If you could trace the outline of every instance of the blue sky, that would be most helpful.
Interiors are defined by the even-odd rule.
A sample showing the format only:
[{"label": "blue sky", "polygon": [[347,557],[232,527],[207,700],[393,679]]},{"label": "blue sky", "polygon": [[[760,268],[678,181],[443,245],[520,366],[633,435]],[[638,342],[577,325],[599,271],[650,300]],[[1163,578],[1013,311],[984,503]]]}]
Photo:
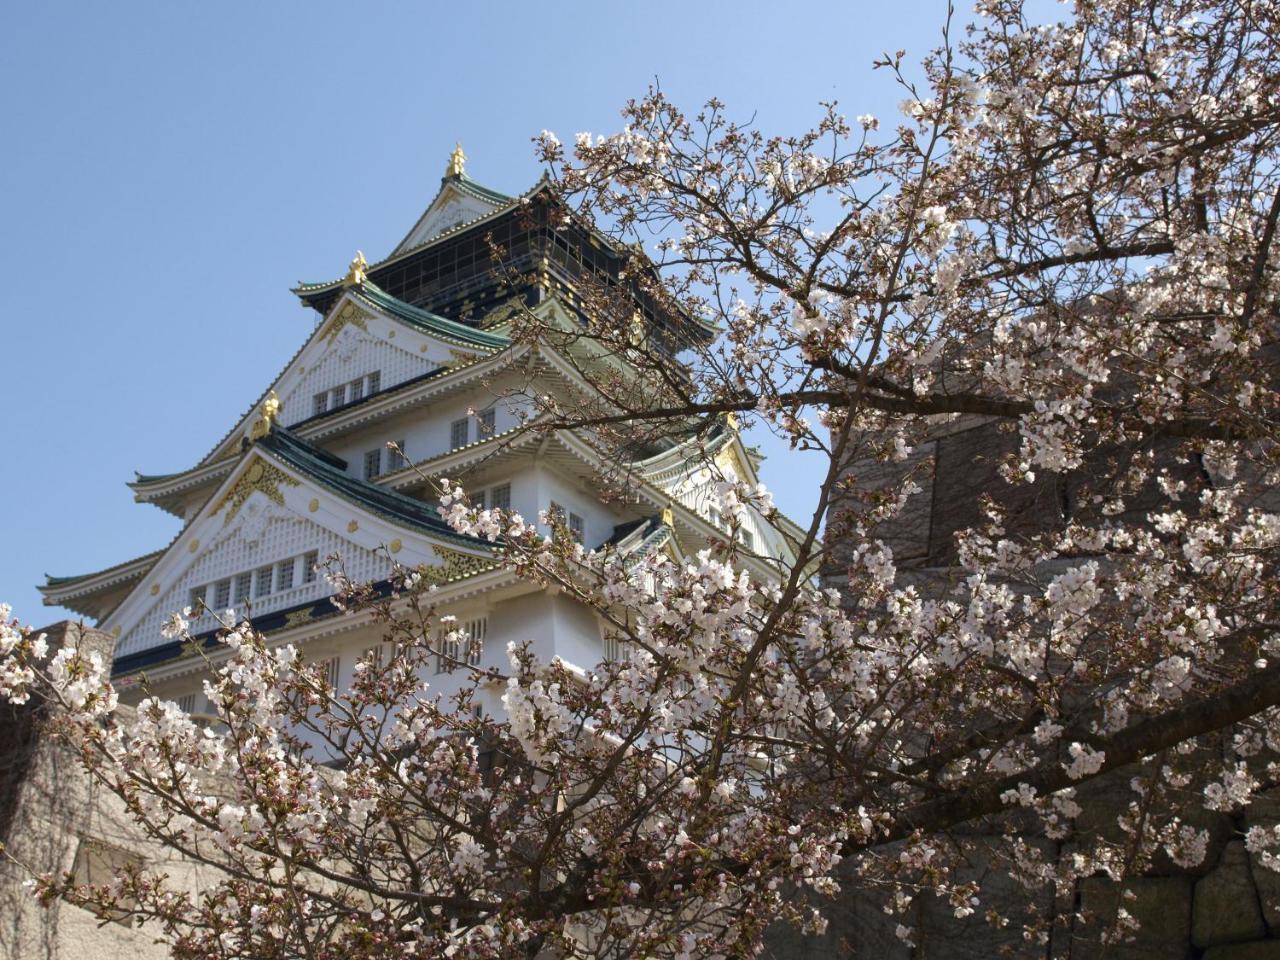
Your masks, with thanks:
[{"label": "blue sky", "polygon": [[[455,139],[464,143],[471,176],[506,193],[524,190],[541,174],[529,139],[547,127],[567,141],[576,131],[611,132],[619,128],[618,108],[656,78],[674,100],[690,109],[714,95],[770,133],[798,132],[819,115],[818,100],[838,99],[844,113],[891,117],[902,95],[870,63],[882,51],[906,48],[914,59],[936,42],[945,12],[942,0],[904,0],[898,3],[457,3],[9,3],[0,42],[0,80],[6,93],[5,146],[0,153],[0,264],[8,279],[0,313],[7,467],[0,475],[0,521],[8,544],[0,556],[0,595],[26,623],[57,620],[62,612],[42,608],[34,586],[44,575],[85,573],[163,546],[177,531],[179,521],[151,506],[135,504],[125,483],[137,472],[183,470],[205,455],[310,333],[312,317],[288,291],[296,281],[338,277],[358,247],[372,260],[386,256],[433,196]],[[783,509],[800,519],[812,507],[815,464],[766,441],[765,476]]]}]

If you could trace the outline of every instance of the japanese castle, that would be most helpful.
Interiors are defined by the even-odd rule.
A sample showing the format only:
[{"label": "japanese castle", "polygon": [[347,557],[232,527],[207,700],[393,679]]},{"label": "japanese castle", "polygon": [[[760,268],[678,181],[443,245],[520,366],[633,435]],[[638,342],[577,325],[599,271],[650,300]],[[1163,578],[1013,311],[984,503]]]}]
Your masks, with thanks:
[{"label": "japanese castle", "polygon": [[[585,432],[540,432],[523,427],[531,411],[516,389],[531,384],[553,396],[586,386],[571,362],[550,344],[514,341],[511,318],[526,309],[543,321],[568,327],[582,323],[582,285],[587,277],[617,278],[626,252],[597,231],[569,222],[545,180],[517,198],[488,189],[467,177],[458,147],[433,200],[389,257],[369,265],[359,253],[344,278],[299,286],[293,291],[319,318],[310,336],[259,398],[199,462],[177,473],[138,476],[130,485],[137,499],[183,519],[176,539],[154,552],[84,576],[49,577],[41,589],[46,603],[75,609],[118,639],[113,674],[125,700],[138,696],[143,673],[152,691],[197,715],[208,711],[201,688],[206,663],[189,646],[161,635],[169,614],[185,607],[235,611],[278,643],[293,642],[343,687],[361,657],[380,649],[380,628],[369,616],[345,615],[329,601],[334,589],[317,565],[335,553],[351,579],[385,583],[393,563],[422,568],[442,613],[455,615],[471,643],[437,656],[438,692],[449,694],[457,662],[504,665],[508,641],[532,641],[535,653],[588,668],[621,652],[612,649],[595,614],[575,601],[524,581],[494,564],[491,544],[454,533],[439,517],[436,484],[441,477],[461,482],[474,503],[511,508],[530,519],[548,510],[589,550],[606,547],[637,558],[660,550],[679,560],[723,536],[715,506],[715,483],[723,478],[755,481],[759,455],[744,445],[731,418],[709,431],[644,449],[626,466],[630,496],[605,502],[598,477],[618,463]],[[788,556],[793,524],[779,530],[752,515],[740,534],[754,554],[741,561],[760,576],[772,576],[771,559]],[[687,324],[703,340],[715,334],[693,319],[667,317],[639,291],[627,289],[646,325]],[[191,623],[193,637],[210,641],[219,625],[207,611]]]}]

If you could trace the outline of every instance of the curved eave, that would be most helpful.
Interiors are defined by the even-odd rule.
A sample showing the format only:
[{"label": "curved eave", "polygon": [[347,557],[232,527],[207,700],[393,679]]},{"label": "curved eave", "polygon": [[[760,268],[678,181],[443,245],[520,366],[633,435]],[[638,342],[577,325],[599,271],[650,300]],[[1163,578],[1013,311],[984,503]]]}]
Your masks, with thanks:
[{"label": "curved eave", "polygon": [[46,583],[37,586],[45,605],[65,607],[83,615],[101,619],[158,561],[165,551],[159,550],[99,571],[80,575],[59,577],[46,575]]},{"label": "curved eave", "polygon": [[407,303],[386,293],[370,281],[350,288],[351,295],[368,307],[388,317],[401,320],[424,333],[435,336],[459,346],[494,351],[507,348],[511,345],[510,337],[485,331],[446,318]]}]

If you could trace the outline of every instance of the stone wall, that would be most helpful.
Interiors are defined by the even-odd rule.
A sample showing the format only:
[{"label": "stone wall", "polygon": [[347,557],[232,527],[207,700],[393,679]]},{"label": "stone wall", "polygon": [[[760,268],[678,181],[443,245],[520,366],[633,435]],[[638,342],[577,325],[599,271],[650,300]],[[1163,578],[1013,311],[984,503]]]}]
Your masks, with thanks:
[{"label": "stone wall", "polygon": [[[90,780],[71,749],[42,735],[40,712],[29,707],[15,712],[0,739],[0,768],[9,774],[0,795],[0,838],[7,851],[0,863],[0,957],[17,960],[159,960],[169,955],[150,930],[128,926],[121,922],[103,922],[84,909],[59,901],[46,908],[35,901],[24,884],[31,873],[73,873],[82,880],[106,880],[112,864],[129,859],[153,866],[159,864],[175,878],[196,881],[196,868],[146,839],[125,814],[119,799]],[[64,621],[46,629],[52,649],[68,640],[100,651],[109,661],[114,643],[107,634]]]},{"label": "stone wall", "polygon": [[[1237,817],[1200,810],[1183,818],[1212,837],[1203,864],[1184,870],[1160,855],[1146,874],[1119,885],[1104,876],[1089,877],[1070,889],[1034,896],[1013,882],[983,850],[983,828],[975,824],[969,837],[961,837],[974,875],[983,877],[985,902],[1016,922],[1022,916],[1040,920],[1052,931],[1044,942],[1029,942],[1008,929],[993,929],[980,914],[956,921],[946,904],[929,895],[916,899],[907,918],[888,917],[875,897],[851,880],[837,903],[824,905],[832,924],[824,937],[807,938],[780,928],[771,931],[765,956],[785,960],[861,957],[891,960],[964,960],[1004,956],[1028,960],[1280,960],[1280,873],[1267,869],[1247,852],[1242,838],[1250,826],[1280,824],[1280,793],[1259,798]],[[849,472],[850,488],[833,500],[828,519],[829,566],[823,573],[828,587],[848,588],[842,566],[852,545],[841,538],[844,518],[861,510],[860,492],[910,479],[920,487],[900,516],[873,531],[892,548],[903,581],[933,596],[947,589],[962,576],[955,566],[954,533],[979,521],[981,498],[990,497],[1007,513],[1006,529],[1011,537],[1054,528],[1069,516],[1087,520],[1094,493],[1101,493],[1139,449],[1097,452],[1083,468],[1067,476],[1047,475],[1015,488],[998,479],[1000,460],[1015,447],[1016,435],[990,419],[963,417],[938,426],[902,463],[855,462]],[[1078,844],[1096,839],[1124,840],[1116,819],[1136,795],[1128,787],[1135,770],[1121,770],[1081,785],[1077,796],[1083,810],[1071,836],[1060,842],[1030,837],[1050,860],[1071,855]],[[1129,942],[1102,943],[1102,931],[1112,925],[1121,906],[1140,923],[1140,932]],[[1135,518],[1157,504],[1159,493],[1150,486],[1130,492],[1125,518]],[[1175,466],[1196,483],[1212,482],[1195,461]],[[1260,487],[1258,500],[1263,509],[1280,509],[1280,492]],[[894,935],[899,922],[913,928],[910,946]],[[1162,464],[1176,463],[1166,449],[1149,450]],[[1216,741],[1204,749],[1223,749]]]}]

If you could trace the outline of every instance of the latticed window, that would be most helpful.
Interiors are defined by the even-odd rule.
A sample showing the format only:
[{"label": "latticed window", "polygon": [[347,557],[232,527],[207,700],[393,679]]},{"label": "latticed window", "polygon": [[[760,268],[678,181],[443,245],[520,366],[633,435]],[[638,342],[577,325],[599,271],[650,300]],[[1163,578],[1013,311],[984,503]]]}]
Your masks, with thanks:
[{"label": "latticed window", "polygon": [[284,591],[292,588],[294,581],[294,574],[295,560],[292,558],[278,562],[276,567],[277,573],[276,582],[277,590]]},{"label": "latticed window", "polygon": [[195,711],[195,693],[181,696],[177,698],[177,706],[182,712],[189,715]]},{"label": "latticed window", "polygon": [[268,595],[272,592],[272,587],[273,567],[269,565],[258,568],[256,575],[255,596],[262,597]]},{"label": "latticed window", "polygon": [[252,572],[247,571],[237,575],[235,579],[235,601],[240,604],[250,599],[253,577]]},{"label": "latticed window", "polygon": [[404,452],[406,448],[404,439],[395,441],[395,448],[388,448],[389,470],[398,470],[408,466],[409,462]]},{"label": "latticed window", "polygon": [[372,395],[380,390],[380,371],[374,371],[367,376],[367,386],[366,395]]},{"label": "latticed window", "polygon": [[335,409],[344,405],[345,401],[346,386],[342,385],[332,389],[331,394],[330,409]]},{"label": "latticed window", "polygon": [[312,415],[317,416],[327,411],[328,390],[320,393],[314,394],[313,401]]},{"label": "latticed window", "polygon": [[331,688],[337,689],[340,667],[340,660],[337,656],[326,659],[320,662],[324,678]]},{"label": "latticed window", "polygon": [[311,551],[304,555],[303,560],[303,583],[314,583],[317,577],[318,551]]},{"label": "latticed window", "polygon": [[482,617],[469,620],[466,625],[464,631],[466,639],[466,662],[470,665],[475,666],[479,664],[483,651],[483,646],[487,629],[487,618]]},{"label": "latticed window", "polygon": [[455,449],[464,446],[468,443],[469,431],[469,421],[466,417],[454,421],[451,425],[450,442],[450,448]]},{"label": "latticed window", "polygon": [[436,667],[436,673],[441,674],[451,672],[457,663],[459,655],[459,634],[456,628],[449,630],[441,630],[438,639],[438,649]]},{"label": "latticed window", "polygon": [[231,601],[231,582],[229,578],[216,582],[214,593],[214,605],[215,611],[220,612],[228,607]]},{"label": "latticed window", "polygon": [[478,439],[484,439],[493,436],[495,432],[496,416],[496,412],[494,408],[490,408],[481,412],[478,417],[479,421],[479,426]]},{"label": "latticed window", "polygon": [[202,586],[192,588],[189,592],[188,605],[195,616],[201,614],[201,604],[205,598],[207,587]]},{"label": "latticed window", "polygon": [[575,541],[581,544],[585,542],[585,522],[583,517],[574,513],[569,513],[567,525],[570,535]]},{"label": "latticed window", "polygon": [[751,531],[741,527],[739,530],[738,536],[741,543],[750,550],[754,550],[754,536]]},{"label": "latticed window", "polygon": [[364,457],[364,475],[365,479],[371,479],[375,478],[381,474],[382,450],[379,448],[367,452]]},{"label": "latticed window", "polygon": [[500,509],[509,510],[511,505],[511,489],[510,484],[504,484],[493,487],[490,491],[489,500],[489,507],[493,509]]},{"label": "latticed window", "polygon": [[364,378],[358,378],[350,383],[348,391],[349,399],[352,402],[362,399],[363,395]]},{"label": "latticed window", "polygon": [[362,655],[362,659],[366,661],[371,669],[377,669],[381,667],[384,661],[385,649],[385,644],[379,643],[366,649]]}]

